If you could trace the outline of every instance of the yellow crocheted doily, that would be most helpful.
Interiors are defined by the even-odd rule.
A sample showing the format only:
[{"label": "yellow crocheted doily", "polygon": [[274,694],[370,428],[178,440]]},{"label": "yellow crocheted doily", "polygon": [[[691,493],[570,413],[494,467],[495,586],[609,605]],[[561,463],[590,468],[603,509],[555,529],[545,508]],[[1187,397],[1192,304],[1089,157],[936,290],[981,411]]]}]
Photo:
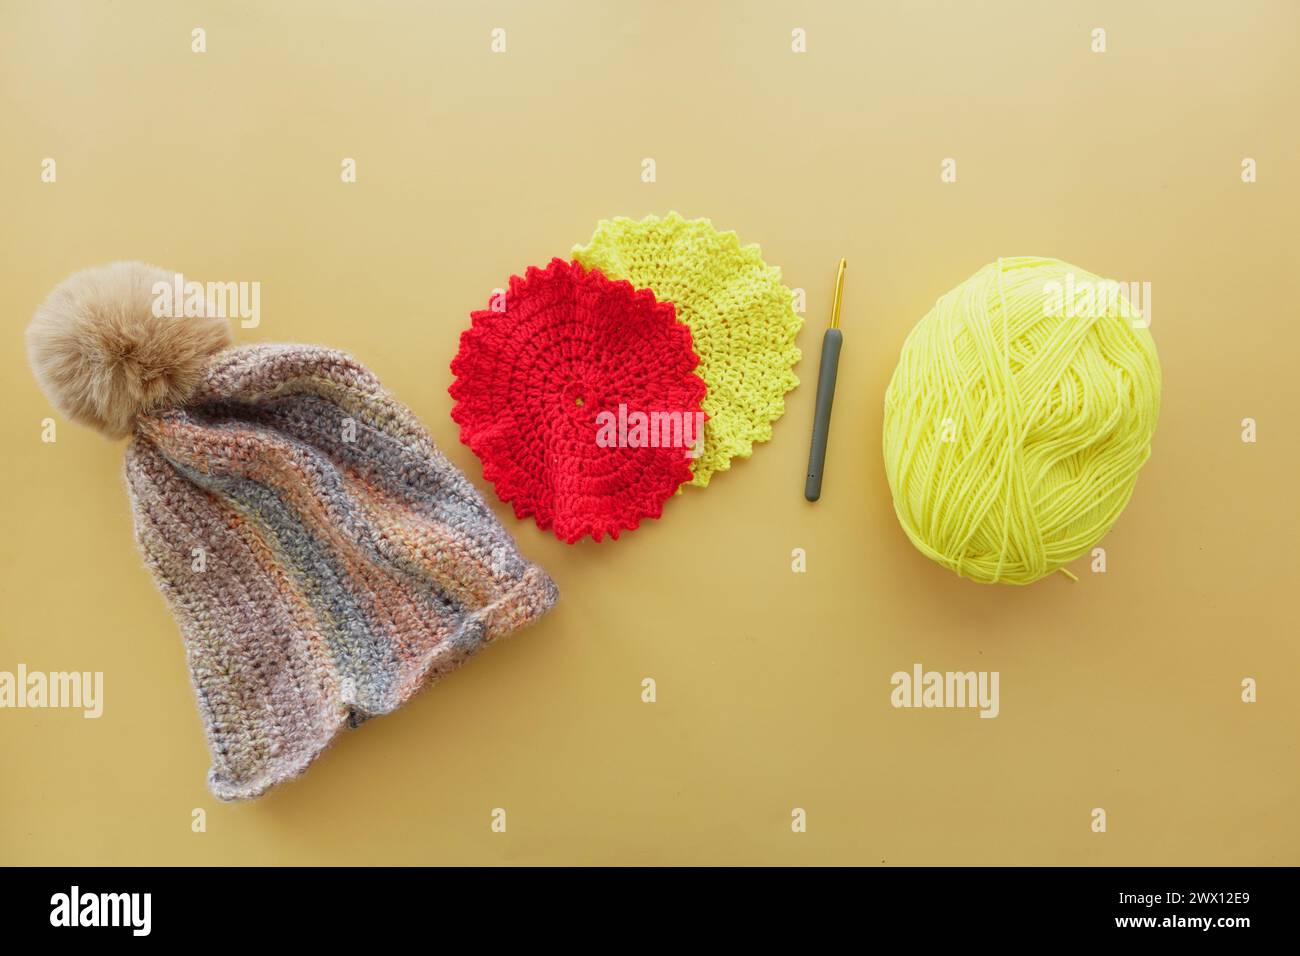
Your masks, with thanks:
[{"label": "yellow crocheted doily", "polygon": [[764,263],[758,245],[741,245],[735,231],[719,232],[708,219],[686,220],[675,212],[665,217],[650,216],[640,221],[621,217],[599,222],[589,244],[573,248],[573,256],[586,268],[597,268],[612,280],[628,279],[635,288],[650,288],[658,299],[674,303],[678,318],[690,327],[694,349],[701,361],[695,371],[708,386],[702,406],[707,415],[704,449],[694,462],[692,485],[707,486],[713,473],[729,469],[732,457],[749,458],[754,444],[772,439],[772,425],[784,412],[784,395],[799,383],[792,369],[802,355],[794,342],[804,320],[794,311],[791,291],[782,284],[780,269]]}]

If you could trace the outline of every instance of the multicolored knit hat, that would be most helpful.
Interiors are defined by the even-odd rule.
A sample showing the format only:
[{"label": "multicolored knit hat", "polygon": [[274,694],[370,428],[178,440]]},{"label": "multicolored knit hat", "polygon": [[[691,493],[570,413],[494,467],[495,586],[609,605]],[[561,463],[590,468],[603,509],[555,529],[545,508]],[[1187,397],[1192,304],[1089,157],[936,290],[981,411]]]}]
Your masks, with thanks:
[{"label": "multicolored knit hat", "polygon": [[653,293],[557,258],[545,270],[531,267],[483,310],[474,312],[451,367],[456,379],[448,391],[457,402],[451,415],[461,427],[461,439],[483,460],[484,476],[521,517],[532,516],[569,544],[589,535],[597,541],[638,527],[642,519],[660,517],[664,503],[692,476],[691,463],[701,445],[706,422],[701,407],[706,385],[693,371],[699,363],[688,327],[676,319],[672,305],[657,301]]},{"label": "multicolored knit hat", "polygon": [[627,280],[638,289],[650,289],[661,302],[672,302],[678,319],[690,327],[693,347],[700,359],[698,372],[708,387],[702,407],[707,416],[703,451],[693,463],[693,485],[707,486],[713,474],[730,468],[732,457],[749,458],[754,444],[772,439],[772,424],[784,414],[784,396],[799,383],[792,369],[802,356],[794,341],[804,321],[794,310],[791,290],[782,284],[780,269],[766,264],[757,245],[741,245],[735,232],[719,232],[708,219],[687,220],[674,212],[665,217],[650,216],[638,221],[622,217],[600,221],[588,245],[573,247],[573,257],[584,266],[599,270],[612,280]]},{"label": "multicolored knit hat", "polygon": [[344,730],[393,710],[482,647],[541,616],[557,600],[557,589],[543,570],[525,560],[469,481],[441,453],[410,411],[387,394],[373,375],[344,353],[309,346],[259,345],[230,348],[225,319],[157,317],[151,291],[173,275],[138,263],[118,263],[80,272],[59,285],[38,311],[28,331],[29,357],[43,390],[61,411],[114,437],[132,434],[125,465],[139,546],[181,625],[190,670],[213,759],[208,785],[220,799],[249,799],[300,773]]}]

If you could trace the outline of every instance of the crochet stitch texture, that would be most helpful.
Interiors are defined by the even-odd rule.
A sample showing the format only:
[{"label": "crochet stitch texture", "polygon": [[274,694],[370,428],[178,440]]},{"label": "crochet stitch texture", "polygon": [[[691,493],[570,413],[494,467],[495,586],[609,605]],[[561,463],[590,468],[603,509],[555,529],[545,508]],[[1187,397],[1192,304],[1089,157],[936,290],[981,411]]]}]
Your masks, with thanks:
[{"label": "crochet stitch texture", "polygon": [[125,471],[134,506],[136,539],[182,627],[188,662],[212,756],[209,787],[222,800],[250,798],[300,773],[344,730],[391,711],[484,646],[541,616],[557,599],[556,587],[543,571],[525,560],[472,485],[442,454],[409,410],[389,396],[367,370],[342,352],[303,346],[260,345],[228,349],[213,358],[201,384],[184,408],[142,414],[127,452]]},{"label": "crochet stitch texture", "polygon": [[[451,416],[461,427],[461,439],[482,460],[485,477],[519,517],[533,516],[538,524],[570,544],[590,534],[597,541],[637,527],[642,519],[660,517],[664,503],[691,475],[689,430],[697,426],[706,384],[692,371],[698,364],[689,329],[675,318],[673,306],[657,301],[653,293],[557,258],[545,270],[530,266],[524,277],[511,276],[503,308],[475,311],[450,368],[457,378],[448,390],[456,402]],[[602,444],[600,423],[621,414],[635,413],[669,415],[670,433],[644,436],[655,444]]]},{"label": "crochet stitch texture", "polygon": [[700,359],[698,373],[708,385],[703,407],[708,417],[703,453],[694,461],[692,485],[707,486],[713,474],[729,468],[733,457],[749,458],[754,444],[772,439],[772,424],[784,414],[784,396],[799,383],[792,369],[802,356],[794,341],[804,322],[793,307],[791,291],[782,284],[780,269],[764,263],[758,245],[741,245],[735,232],[719,232],[708,219],[687,220],[674,212],[665,217],[649,216],[639,221],[622,217],[600,221],[588,245],[574,247],[572,256],[586,267],[599,269],[612,279],[625,279],[675,305],[678,318],[690,327],[693,345]]}]

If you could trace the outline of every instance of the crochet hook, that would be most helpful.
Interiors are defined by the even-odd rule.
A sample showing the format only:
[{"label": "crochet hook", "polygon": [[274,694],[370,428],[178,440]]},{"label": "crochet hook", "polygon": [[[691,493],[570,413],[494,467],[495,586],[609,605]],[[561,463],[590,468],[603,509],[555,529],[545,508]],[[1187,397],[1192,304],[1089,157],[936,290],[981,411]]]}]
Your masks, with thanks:
[{"label": "crochet hook", "polygon": [[825,459],[842,339],[842,333],[839,328],[846,260],[841,258],[838,268],[830,324],[823,338],[807,477],[805,488],[805,498],[812,503],[820,498]]}]

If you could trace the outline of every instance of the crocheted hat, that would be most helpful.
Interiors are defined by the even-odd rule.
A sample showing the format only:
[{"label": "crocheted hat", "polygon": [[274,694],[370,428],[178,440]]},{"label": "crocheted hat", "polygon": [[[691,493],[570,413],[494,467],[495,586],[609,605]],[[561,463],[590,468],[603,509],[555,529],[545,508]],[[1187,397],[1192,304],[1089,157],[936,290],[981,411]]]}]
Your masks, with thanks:
[{"label": "crocheted hat", "polygon": [[344,353],[309,346],[265,345],[226,348],[230,335],[221,319],[157,317],[151,309],[152,287],[173,275],[139,263],[119,263],[78,273],[56,288],[28,328],[29,354],[40,385],[60,410],[113,436],[132,434],[125,465],[138,544],[179,621],[212,757],[209,786],[220,799],[250,798],[303,771],[342,731],[394,709],[480,648],[542,615],[557,599],[556,587],[542,570],[526,561],[467,479],[442,455],[411,412],[388,395],[372,375]]},{"label": "crocheted hat", "polygon": [[784,395],[799,383],[792,369],[802,356],[794,341],[804,321],[793,308],[791,291],[782,284],[780,270],[764,263],[758,245],[741,245],[735,232],[720,232],[706,219],[686,220],[675,212],[663,218],[649,216],[639,222],[623,217],[600,221],[588,245],[573,247],[573,258],[588,268],[598,269],[611,279],[627,279],[637,288],[650,288],[659,300],[674,303],[678,319],[690,326],[693,346],[700,359],[698,373],[708,386],[703,408],[708,417],[703,452],[694,462],[692,485],[707,486],[713,473],[729,469],[732,457],[749,458],[754,444],[772,439],[772,424],[784,414]]},{"label": "crocheted hat", "polygon": [[534,516],[538,525],[570,544],[589,534],[597,541],[637,527],[643,518],[659,518],[664,503],[691,475],[691,462],[705,424],[701,404],[706,385],[692,371],[698,363],[687,327],[676,320],[672,306],[658,301],[653,294],[557,258],[544,270],[533,267],[510,280],[508,291],[486,310],[474,312],[451,367],[456,379],[448,390],[456,402],[451,416],[461,425],[461,439],[483,461],[484,475],[520,517]]}]

